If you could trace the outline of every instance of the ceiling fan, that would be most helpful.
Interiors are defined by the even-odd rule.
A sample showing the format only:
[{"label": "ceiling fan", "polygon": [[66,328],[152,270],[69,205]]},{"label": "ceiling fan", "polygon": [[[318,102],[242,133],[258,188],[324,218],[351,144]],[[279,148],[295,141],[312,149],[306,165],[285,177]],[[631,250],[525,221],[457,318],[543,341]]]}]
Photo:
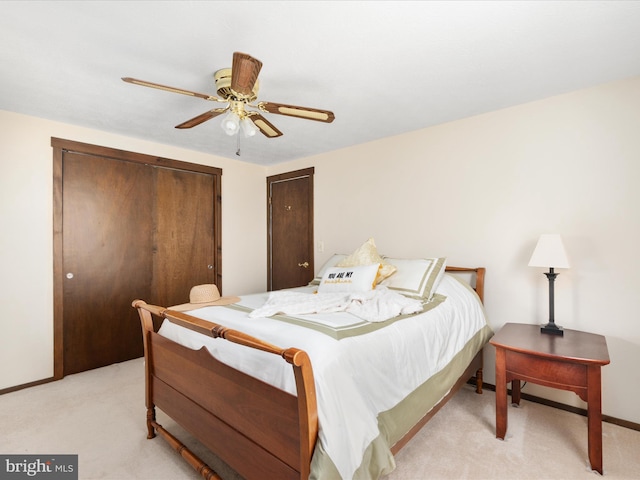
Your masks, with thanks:
[{"label": "ceiling fan", "polygon": [[252,103],[257,99],[259,86],[258,75],[262,66],[262,62],[244,53],[234,52],[232,67],[216,71],[214,76],[217,92],[220,97],[210,95],[127,77],[121,78],[125,82],[201,98],[206,100],[228,104],[220,108],[215,108],[182,123],[174,127],[181,129],[191,128],[220,115],[225,114],[221,126],[227,135],[233,135],[242,130],[245,136],[253,136],[258,130],[269,138],[279,137],[283,134],[261,114],[265,112],[330,123],[335,119],[334,114],[330,111],[278,103],[261,101],[256,104]]}]

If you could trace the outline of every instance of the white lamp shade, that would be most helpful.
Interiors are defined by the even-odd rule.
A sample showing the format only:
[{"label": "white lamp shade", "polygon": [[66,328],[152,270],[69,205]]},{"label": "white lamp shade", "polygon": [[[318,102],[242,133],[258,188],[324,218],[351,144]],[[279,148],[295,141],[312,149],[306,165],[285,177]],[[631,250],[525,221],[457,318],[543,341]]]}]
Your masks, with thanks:
[{"label": "white lamp shade", "polygon": [[560,234],[542,234],[539,239],[528,265],[535,267],[564,268],[569,268],[569,263],[565,249]]}]

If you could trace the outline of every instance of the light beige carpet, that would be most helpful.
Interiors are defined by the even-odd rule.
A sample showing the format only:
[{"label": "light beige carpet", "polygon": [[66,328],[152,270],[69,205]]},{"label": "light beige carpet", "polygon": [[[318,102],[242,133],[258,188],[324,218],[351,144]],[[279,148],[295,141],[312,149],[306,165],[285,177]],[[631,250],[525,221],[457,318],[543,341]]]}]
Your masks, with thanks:
[{"label": "light beige carpet", "polygon": [[[62,380],[0,396],[0,454],[79,454],[79,479],[110,479],[117,480],[140,479],[158,480],[199,479],[198,475],[160,438],[146,440],[144,396],[143,361],[139,359],[67,377]],[[464,387],[396,457],[397,469],[385,480],[463,479],[594,479],[600,476],[589,469],[587,457],[586,417],[522,400],[521,408],[509,408],[509,426],[506,441],[495,439],[495,394],[489,391],[477,396],[471,387]],[[612,480],[640,478],[640,432],[605,423],[603,427],[604,477]],[[182,440],[216,468],[216,459],[178,428]],[[169,429],[176,426],[159,411],[157,419]]]}]

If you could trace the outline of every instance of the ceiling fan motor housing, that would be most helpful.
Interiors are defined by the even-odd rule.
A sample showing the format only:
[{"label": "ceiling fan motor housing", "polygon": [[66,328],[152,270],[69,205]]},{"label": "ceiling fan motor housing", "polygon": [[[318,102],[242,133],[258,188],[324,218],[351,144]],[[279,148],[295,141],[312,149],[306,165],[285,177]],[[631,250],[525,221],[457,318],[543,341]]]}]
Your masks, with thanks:
[{"label": "ceiling fan motor housing", "polygon": [[234,99],[246,102],[251,102],[257,99],[259,88],[259,82],[256,81],[252,90],[252,95],[242,95],[236,92],[231,89],[232,77],[232,68],[226,68],[216,71],[214,74],[214,78],[217,92],[219,96],[226,100],[232,100]]}]

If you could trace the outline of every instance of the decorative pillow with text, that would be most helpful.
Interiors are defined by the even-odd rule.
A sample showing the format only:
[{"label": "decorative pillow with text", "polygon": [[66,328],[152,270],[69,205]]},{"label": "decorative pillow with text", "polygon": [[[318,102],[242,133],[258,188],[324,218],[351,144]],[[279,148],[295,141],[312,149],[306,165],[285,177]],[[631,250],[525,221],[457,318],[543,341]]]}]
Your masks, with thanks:
[{"label": "decorative pillow with text", "polygon": [[319,285],[327,269],[335,266],[341,261],[348,256],[345,254],[335,254],[326,261],[313,279],[308,285]]},{"label": "decorative pillow with text", "polygon": [[375,288],[375,281],[381,264],[378,263],[369,265],[349,267],[331,267],[326,269],[318,287],[318,293],[339,292],[349,293],[370,291]]}]

